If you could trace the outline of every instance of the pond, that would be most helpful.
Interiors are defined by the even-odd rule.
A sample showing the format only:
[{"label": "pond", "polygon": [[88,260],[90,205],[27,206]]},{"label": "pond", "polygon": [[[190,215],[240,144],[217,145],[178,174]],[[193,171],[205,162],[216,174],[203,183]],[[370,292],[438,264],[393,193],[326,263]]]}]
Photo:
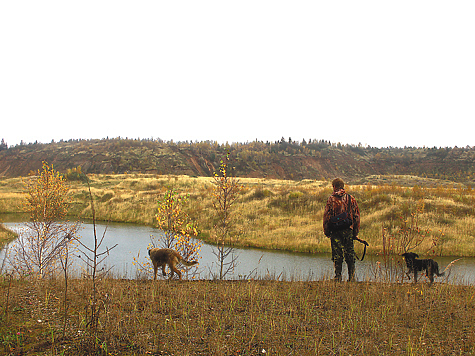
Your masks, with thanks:
[{"label": "pond", "polygon": [[[329,279],[333,277],[333,265],[330,254],[311,254],[241,248],[236,248],[237,264],[233,271],[225,277],[229,279],[265,278],[289,281],[295,280],[302,281],[309,281]],[[147,251],[152,236],[158,237],[162,232],[155,228],[122,223],[100,223],[96,225],[97,236],[101,237],[107,227],[102,248],[100,252],[117,244],[105,261],[106,269],[111,268],[112,275],[119,278],[135,278],[139,275],[137,266],[133,264],[135,256],[141,263],[149,261]],[[447,277],[436,278],[436,282],[440,281],[458,284],[475,284],[475,258],[463,258],[453,264]],[[200,254],[201,258],[197,269],[198,278],[211,279],[218,274],[217,258],[213,253],[215,247],[204,243]],[[363,262],[357,261],[356,265],[357,281],[375,281],[379,265],[377,256],[367,256]],[[82,223],[80,231],[81,241],[87,245],[93,245],[93,225],[89,223]],[[457,258],[445,257],[437,257],[436,259],[442,271],[452,261]],[[11,229],[19,231],[25,226],[21,223],[8,222],[3,224]],[[361,246],[356,247],[359,255],[362,250]],[[3,260],[3,254],[0,254],[0,265]],[[346,267],[344,263],[344,273],[346,273]],[[344,281],[348,276],[344,274]],[[421,281],[426,279],[421,276]]]}]

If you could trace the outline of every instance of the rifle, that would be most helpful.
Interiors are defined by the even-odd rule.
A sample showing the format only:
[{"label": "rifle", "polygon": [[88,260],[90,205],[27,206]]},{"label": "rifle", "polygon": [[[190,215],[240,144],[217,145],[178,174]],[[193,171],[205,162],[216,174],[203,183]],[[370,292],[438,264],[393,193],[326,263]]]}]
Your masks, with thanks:
[{"label": "rifle", "polygon": [[354,238],[354,240],[356,240],[361,243],[364,244],[364,251],[362,256],[360,260],[356,255],[355,253],[355,256],[361,261],[363,261],[364,258],[366,253],[366,247],[370,245],[367,242],[367,241],[357,238]]}]

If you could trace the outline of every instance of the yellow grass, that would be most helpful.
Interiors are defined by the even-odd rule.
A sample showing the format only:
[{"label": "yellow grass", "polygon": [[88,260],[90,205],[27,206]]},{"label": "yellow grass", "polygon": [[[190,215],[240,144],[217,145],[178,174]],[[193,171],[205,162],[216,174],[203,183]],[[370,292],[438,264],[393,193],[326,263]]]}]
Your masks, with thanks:
[{"label": "yellow grass", "polygon": [[[466,256],[475,254],[475,212],[474,208],[475,194],[471,189],[442,182],[439,186],[432,180],[426,184],[432,188],[423,188],[424,178],[390,176],[401,185],[363,185],[347,186],[347,191],[357,199],[362,217],[360,237],[370,242],[369,253],[379,253],[382,249],[382,232],[384,227],[386,235],[396,239],[400,234],[402,224],[406,221],[406,226],[424,232],[424,242],[418,247],[417,252],[439,255]],[[331,182],[314,180],[292,181],[257,178],[241,178],[242,190],[234,208],[235,229],[234,233],[240,246],[308,252],[330,252],[329,240],[323,235],[322,224],[323,209],[327,198],[331,192]],[[175,189],[181,194],[190,196],[184,208],[200,230],[200,238],[211,243],[213,239],[214,213],[212,202],[212,178],[202,177],[127,174],[121,175],[89,175],[98,220],[106,220],[153,225],[157,202],[169,188]],[[5,179],[0,182],[0,213],[21,212],[21,201],[23,194],[21,179]],[[70,192],[73,203],[70,212],[73,217],[90,218],[91,214],[87,186],[79,182],[70,182]],[[415,214],[416,226],[411,226],[411,214]],[[414,181],[421,185],[412,187],[404,186]]]}]

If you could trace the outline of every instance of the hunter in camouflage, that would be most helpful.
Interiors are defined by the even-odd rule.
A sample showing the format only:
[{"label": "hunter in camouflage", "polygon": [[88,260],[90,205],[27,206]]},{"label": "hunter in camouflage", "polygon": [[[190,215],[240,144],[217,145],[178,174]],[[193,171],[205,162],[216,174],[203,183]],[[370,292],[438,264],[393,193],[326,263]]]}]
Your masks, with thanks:
[{"label": "hunter in camouflage", "polygon": [[[331,239],[332,257],[334,263],[335,275],[335,281],[341,281],[342,277],[342,269],[343,261],[347,262],[349,281],[353,281],[355,272],[355,261],[354,240],[358,238],[360,223],[360,215],[358,206],[355,198],[347,194],[344,188],[344,183],[342,179],[337,178],[332,181],[333,189],[333,193],[328,199],[326,205],[323,218],[323,226],[325,235]],[[338,220],[341,218],[343,222],[340,226],[334,219]]]}]

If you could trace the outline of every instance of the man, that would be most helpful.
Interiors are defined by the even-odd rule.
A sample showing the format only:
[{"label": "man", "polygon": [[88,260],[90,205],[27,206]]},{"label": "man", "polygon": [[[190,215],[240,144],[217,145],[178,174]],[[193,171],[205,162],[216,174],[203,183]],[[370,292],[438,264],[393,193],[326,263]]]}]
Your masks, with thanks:
[{"label": "man", "polygon": [[335,274],[334,281],[341,281],[342,277],[341,275],[342,271],[343,260],[345,260],[348,268],[349,281],[353,281],[355,272],[355,256],[353,240],[358,238],[360,223],[360,215],[358,206],[356,200],[351,196],[347,194],[344,188],[344,183],[342,179],[337,178],[332,181],[333,189],[333,194],[328,198],[323,217],[323,226],[325,235],[331,239],[332,259],[334,263]]}]

